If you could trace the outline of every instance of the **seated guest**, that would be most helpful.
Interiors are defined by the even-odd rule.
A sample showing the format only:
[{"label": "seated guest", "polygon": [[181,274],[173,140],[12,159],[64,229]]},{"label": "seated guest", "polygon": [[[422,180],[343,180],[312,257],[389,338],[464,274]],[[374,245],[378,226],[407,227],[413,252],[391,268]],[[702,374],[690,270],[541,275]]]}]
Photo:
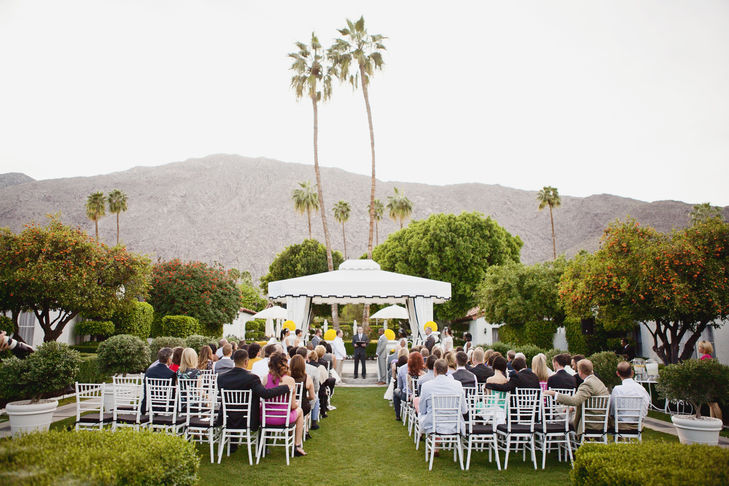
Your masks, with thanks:
[{"label": "seated guest", "polygon": [[562,389],[573,389],[577,387],[575,379],[573,376],[566,372],[564,368],[570,364],[571,356],[566,353],[564,353],[554,356],[553,361],[554,374],[547,379],[547,387],[551,389],[557,388]]},{"label": "seated guest", "polygon": [[552,390],[548,390],[544,392],[547,395],[554,396],[557,402],[563,404],[573,406],[576,408],[575,418],[573,424],[578,435],[584,433],[584,427],[581,421],[582,408],[581,405],[589,398],[595,396],[602,396],[609,395],[609,391],[603,383],[593,372],[593,365],[591,361],[587,359],[581,359],[577,365],[579,374],[583,381],[578,387],[574,395],[572,396],[556,392]]},{"label": "seated guest", "polygon": [[[393,393],[393,406],[395,410],[396,419],[397,421],[401,420],[400,414],[401,404],[407,397],[407,392],[406,388],[407,384],[408,364],[410,358],[409,355],[407,358],[399,357],[398,365],[395,377],[395,387]],[[414,351],[410,354],[414,353],[419,355],[422,360],[422,355],[416,351]],[[405,350],[401,350],[402,354]],[[401,365],[400,365],[403,361],[405,362]]]},{"label": "seated guest", "polygon": [[275,344],[267,344],[263,349],[263,359],[262,359],[251,366],[251,372],[259,377],[262,383],[263,383],[268,373],[268,366],[269,358],[277,349],[279,345]]},{"label": "seated guest", "polygon": [[540,388],[539,380],[535,374],[530,369],[526,368],[526,363],[524,358],[520,357],[515,357],[512,363],[512,366],[515,372],[506,384],[500,385],[492,382],[492,383],[487,382],[486,387],[492,390],[513,392],[516,388]]},{"label": "seated guest", "polygon": [[179,368],[182,353],[184,348],[180,347],[174,347],[172,357],[171,361],[170,368],[173,372],[176,372]]},{"label": "seated guest", "polygon": [[[487,366],[493,368],[493,363],[496,357],[503,357],[504,356],[500,353],[495,351],[493,351],[486,362]],[[504,359],[506,363],[506,358],[504,358]],[[508,371],[508,366],[507,368],[507,373]]]},{"label": "seated guest", "polygon": [[334,357],[332,351],[331,345],[325,341],[322,341],[322,343],[314,347],[318,355],[320,345],[323,349],[323,353],[320,355],[319,360],[325,366],[327,370],[331,370],[335,368],[334,361]]},{"label": "seated guest", "polygon": [[[461,413],[466,414],[468,410],[462,385],[459,381],[453,379],[447,375],[448,367],[446,361],[442,359],[438,359],[434,364],[434,379],[427,382],[422,385],[419,405],[419,417],[421,429],[424,434],[433,433],[433,397],[439,395],[458,395],[462,397],[461,402]],[[434,432],[445,434],[452,434],[458,432],[457,425],[449,423],[446,427]],[[465,424],[461,424],[462,431]]]},{"label": "seated guest", "polygon": [[[492,362],[494,374],[486,380],[486,385],[490,384],[505,385],[508,381],[506,376],[507,372],[507,364],[506,359],[500,355],[492,357],[493,361]],[[487,385],[484,391],[485,394],[489,394],[491,391]]]},{"label": "seated guest", "polygon": [[437,358],[431,354],[427,359],[425,363],[426,367],[426,371],[425,374],[421,375],[418,381],[418,392],[422,387],[422,385],[428,381],[432,380],[434,377],[434,373],[433,369],[435,362]]},{"label": "seated guest", "polygon": [[231,370],[234,366],[234,362],[231,358],[232,354],[232,345],[228,343],[223,346],[223,357],[218,361],[214,365],[214,372],[220,375],[226,373]]},{"label": "seated guest", "polygon": [[582,383],[582,379],[578,372],[578,364],[582,359],[586,359],[584,355],[577,354],[572,356],[571,361],[571,367],[565,367],[565,371],[571,374],[575,377],[577,387]]},{"label": "seated guest", "polygon": [[315,373],[317,374],[319,383],[318,395],[320,410],[320,415],[325,418],[328,416],[329,407],[327,389],[332,390],[335,382],[335,380],[329,378],[329,374],[325,366],[320,363],[319,359],[319,355],[316,350],[308,351],[308,359],[307,364],[315,368]]},{"label": "seated guest", "polygon": [[146,410],[146,378],[165,379],[169,379],[171,383],[174,383],[176,379],[176,373],[169,368],[173,352],[172,348],[164,347],[158,351],[157,358],[157,363],[150,366],[145,373],[145,383],[142,402],[141,405],[141,413],[144,414]]},{"label": "seated guest", "polygon": [[314,387],[312,379],[306,374],[306,364],[304,358],[298,354],[295,353],[290,362],[290,373],[295,383],[303,383],[304,392],[303,399],[300,404],[304,416],[310,415],[312,408],[312,404],[316,397],[314,391]]},{"label": "seated guest", "polygon": [[[398,353],[394,360],[390,360],[390,368],[393,380],[397,380],[397,370],[405,361],[406,363],[409,355],[407,348],[401,348]],[[396,383],[394,387],[397,387]]]},{"label": "seated guest", "polygon": [[200,369],[197,368],[198,360],[197,354],[193,348],[186,348],[182,351],[180,365],[176,373],[178,379],[193,379],[198,377],[200,373]]},{"label": "seated guest", "polygon": [[456,370],[451,376],[462,384],[463,387],[469,387],[476,388],[477,384],[477,379],[476,375],[466,369],[468,358],[467,354],[462,351],[457,352],[455,357],[457,365]]},{"label": "seated guest", "polygon": [[[621,397],[639,397],[642,399],[641,408],[641,412],[643,419],[647,414],[651,400],[649,395],[643,386],[633,380],[633,370],[629,362],[623,361],[617,364],[616,375],[621,378],[622,384],[614,387],[611,394],[610,413],[611,421],[615,415],[615,404],[619,401]],[[628,417],[624,417],[620,419],[619,431],[637,431],[637,418]]]},{"label": "seated guest", "polygon": [[218,358],[218,359],[222,358],[223,354],[222,349],[228,342],[225,338],[219,340],[218,344],[217,351],[215,351]]},{"label": "seated guest", "polygon": [[467,369],[476,376],[478,383],[485,383],[489,377],[493,376],[494,372],[493,370],[484,364],[485,353],[481,347],[476,347],[471,354],[471,360],[473,366]]},{"label": "seated guest", "polygon": [[286,350],[287,356],[288,360],[296,354],[296,348],[297,350],[298,346],[287,346]]},{"label": "seated guest", "polygon": [[411,352],[408,359],[406,379],[406,385],[409,391],[410,390],[414,389],[413,382],[419,380],[422,376],[426,374],[426,369],[421,352]]},{"label": "seated guest", "polygon": [[548,385],[547,382],[552,372],[547,366],[546,361],[546,357],[543,353],[539,353],[532,358],[532,364],[531,368],[533,373],[536,375],[539,380],[540,386],[543,390],[546,390]]},{"label": "seated guest", "polygon": [[443,350],[439,345],[435,345],[430,351],[431,354],[436,356],[437,360],[443,358],[444,352],[443,354]]},{"label": "seated guest", "polygon": [[237,343],[235,341],[231,341],[230,343],[232,352],[235,352],[238,348]]},{"label": "seated guest", "polygon": [[259,355],[261,350],[261,346],[256,342],[252,342],[248,347],[247,351],[249,356],[248,363],[248,370],[250,370],[254,364],[262,359]]},{"label": "seated guest", "polygon": [[506,355],[507,363],[507,369],[510,375],[514,370],[512,366],[512,363],[515,357],[516,353],[514,350],[508,350]]},{"label": "seated guest", "polygon": [[450,351],[445,353],[444,358],[446,361],[448,365],[448,370],[447,375],[451,375],[455,372],[457,368],[457,364],[454,351]]},{"label": "seated guest", "polygon": [[[260,398],[271,398],[282,395],[290,391],[290,387],[284,384],[277,387],[267,388],[262,385],[260,379],[246,369],[248,355],[245,350],[238,350],[233,356],[234,368],[217,378],[219,390],[252,390],[251,401],[250,426],[252,431],[258,430],[260,422]],[[246,425],[243,421],[242,414],[237,412],[229,412],[227,426],[231,428],[245,428]],[[232,450],[238,446],[231,446]],[[222,413],[222,406],[219,412]]]},{"label": "seated guest", "polygon": [[488,367],[492,366],[489,364],[491,356],[495,353],[493,349],[489,349],[484,351],[484,356],[482,362]]},{"label": "seated guest", "polygon": [[205,345],[201,349],[200,354],[198,360],[198,364],[197,368],[200,370],[212,370],[214,362],[212,358],[214,354],[210,346]]},{"label": "seated guest", "polygon": [[[306,360],[310,351],[309,351],[307,347],[299,347],[297,350],[297,355],[301,356],[305,363],[305,371],[308,377],[311,378],[315,394],[315,398],[312,404],[311,416],[312,422],[311,429],[315,430],[319,428],[318,422],[320,418],[320,408],[319,393],[321,389],[319,378],[318,366],[311,365]],[[326,418],[326,410],[323,412],[325,413],[324,418]]]},{"label": "seated guest", "polygon": [[[281,385],[288,385],[291,390],[291,412],[288,420],[290,424],[295,422],[295,456],[305,456],[306,452],[303,449],[303,436],[304,416],[295,395],[295,383],[290,374],[287,357],[282,353],[276,352],[269,357],[269,372],[267,375],[265,387],[269,389],[277,387]],[[285,419],[282,418],[266,423],[273,426],[285,424]]]}]

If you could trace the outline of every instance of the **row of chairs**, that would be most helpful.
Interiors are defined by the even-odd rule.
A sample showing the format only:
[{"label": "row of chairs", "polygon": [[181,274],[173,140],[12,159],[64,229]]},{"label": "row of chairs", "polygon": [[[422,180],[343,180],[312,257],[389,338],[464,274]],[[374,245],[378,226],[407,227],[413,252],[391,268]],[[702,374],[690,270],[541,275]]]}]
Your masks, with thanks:
[{"label": "row of chairs", "polygon": [[[218,389],[215,373],[204,373],[194,379],[180,379],[174,385],[170,379],[145,378],[141,376],[125,377],[114,377],[113,385],[93,383],[76,383],[76,430],[82,429],[99,430],[109,426],[114,431],[122,427],[147,428],[183,436],[188,440],[209,444],[211,463],[214,462],[214,446],[218,443],[218,463],[221,462],[224,448],[230,454],[230,445],[245,445],[248,450],[249,464],[253,464],[254,452],[257,464],[269,446],[285,446],[287,466],[295,448],[295,423],[290,422],[291,393],[261,401],[262,418],[260,430],[251,430],[252,391]],[[299,400],[304,398],[303,384],[297,384],[296,394]],[[234,424],[229,424],[228,417],[234,417]]]},{"label": "row of chairs", "polygon": [[[641,440],[642,418],[642,397],[618,397],[613,405],[614,424],[612,430],[607,430],[611,399],[610,395],[591,397],[581,405],[581,434],[577,435],[572,424],[572,416],[569,407],[558,403],[554,397],[544,394],[541,389],[516,389],[514,394],[498,392],[484,395],[479,389],[464,387],[464,396],[448,395],[433,397],[433,433],[427,435],[425,442],[425,458],[431,470],[436,444],[443,450],[453,450],[454,460],[458,459],[462,469],[464,452],[466,448],[465,469],[469,469],[472,451],[489,451],[489,463],[495,455],[497,469],[501,469],[499,450],[505,451],[504,470],[508,467],[509,453],[521,450],[525,461],[527,450],[536,470],[537,466],[536,453],[538,449],[542,451],[542,470],[546,465],[546,456],[553,450],[557,450],[559,460],[568,459],[573,462],[573,451],[585,441],[608,442],[608,432],[612,433],[615,441]],[[415,432],[416,450],[419,446],[421,433],[417,413],[411,400],[407,399],[403,416],[409,421],[409,433]],[[468,411],[465,421],[461,414],[461,400],[465,400]],[[554,389],[561,394],[574,395],[575,389]],[[409,386],[408,393],[417,396],[417,385]],[[454,429],[455,433],[441,434],[437,431]]]}]

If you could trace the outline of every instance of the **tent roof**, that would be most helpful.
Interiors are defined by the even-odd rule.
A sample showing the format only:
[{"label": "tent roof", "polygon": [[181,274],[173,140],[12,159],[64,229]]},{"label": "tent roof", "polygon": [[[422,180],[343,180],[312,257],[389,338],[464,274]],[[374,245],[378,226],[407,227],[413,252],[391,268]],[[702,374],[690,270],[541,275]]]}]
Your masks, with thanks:
[{"label": "tent roof", "polygon": [[348,260],[341,264],[338,270],[278,281],[270,282],[268,288],[268,297],[277,301],[285,301],[287,297],[311,297],[314,304],[375,303],[404,303],[408,297],[423,297],[430,298],[436,303],[441,303],[451,299],[451,283],[380,270],[380,265],[371,260]]}]

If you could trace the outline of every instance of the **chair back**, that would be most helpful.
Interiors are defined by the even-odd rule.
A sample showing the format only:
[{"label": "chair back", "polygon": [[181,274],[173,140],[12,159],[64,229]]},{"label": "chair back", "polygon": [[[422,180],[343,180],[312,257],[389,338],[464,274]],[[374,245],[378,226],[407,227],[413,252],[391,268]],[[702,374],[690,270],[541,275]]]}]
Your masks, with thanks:
[{"label": "chair back", "polygon": [[582,415],[581,419],[583,423],[585,435],[596,434],[607,434],[607,429],[610,401],[610,395],[603,395],[601,396],[594,396],[587,399],[582,405]]},{"label": "chair back", "polygon": [[297,381],[295,391],[296,389],[296,399],[301,407],[302,402],[303,404],[305,390],[304,385],[306,384],[303,382],[298,382]]},{"label": "chair back", "polygon": [[180,399],[180,405],[184,405],[184,412],[187,426],[190,426],[191,419],[196,419],[203,422],[207,425],[212,426],[215,421],[215,406],[217,399],[217,388],[210,389],[199,386],[197,379],[180,379],[177,386]]},{"label": "chair back", "polygon": [[261,422],[261,426],[265,428],[267,426],[290,426],[291,398],[291,392],[286,393],[286,394],[271,398],[261,400],[261,414],[262,418]]},{"label": "chair back", "polygon": [[144,376],[143,374],[130,374],[123,376],[114,376],[113,381],[114,385],[135,385],[142,386],[143,382]]},{"label": "chair back", "polygon": [[479,395],[484,395],[486,383],[484,382],[482,383],[477,383],[477,390]]},{"label": "chair back", "polygon": [[210,388],[217,387],[217,374],[212,370],[201,370],[201,372],[198,376],[201,381],[201,386],[206,388]]},{"label": "chair back", "polygon": [[618,433],[620,424],[626,424],[631,426],[637,426],[637,431],[641,431],[643,418],[643,398],[639,396],[619,396],[613,398],[614,418],[615,432]]},{"label": "chair back", "polygon": [[433,395],[432,399],[433,415],[433,430],[435,434],[444,433],[443,431],[449,431],[455,429],[455,431],[450,433],[461,434],[463,431],[463,420],[461,410],[461,400],[464,398],[460,395],[454,394],[446,395]]},{"label": "chair back", "polygon": [[539,399],[541,395],[541,388],[516,388],[510,396],[507,418],[507,425],[510,430],[513,425],[526,425],[530,426],[530,431],[534,432],[535,419],[539,409]]},{"label": "chair back", "polygon": [[418,396],[419,392],[418,381],[420,380],[416,377],[414,377],[407,373],[406,378],[406,391],[408,400],[411,401]]},{"label": "chair back", "polygon": [[560,394],[572,396],[576,393],[576,388],[556,388],[552,387],[548,389]]},{"label": "chair back", "polygon": [[98,415],[98,419],[101,423],[103,419],[104,405],[104,392],[105,384],[93,383],[75,383],[76,393],[76,422],[80,421],[82,413],[91,412]]},{"label": "chair back", "polygon": [[478,396],[478,387],[462,386],[463,389],[466,397],[468,398],[468,397],[473,395]]},{"label": "chair back", "polygon": [[555,396],[543,394],[540,404],[541,408],[541,427],[543,432],[557,433],[557,428],[561,432],[567,433],[569,431],[570,417],[567,406],[558,403]]},{"label": "chair back", "polygon": [[155,416],[172,416],[174,420],[177,415],[177,400],[175,394],[176,386],[172,384],[172,379],[167,379],[145,378],[146,400],[146,406],[152,423]]},{"label": "chair back", "polygon": [[229,413],[241,414],[242,418],[242,423],[245,423],[245,428],[249,430],[251,423],[252,390],[230,390],[220,389],[222,400],[223,419],[222,426],[227,428],[227,419]]},{"label": "chair back", "polygon": [[141,384],[129,383],[114,383],[114,391],[113,410],[115,415],[120,412],[123,413],[133,413],[138,414],[140,409],[140,405],[143,395],[143,388]]}]

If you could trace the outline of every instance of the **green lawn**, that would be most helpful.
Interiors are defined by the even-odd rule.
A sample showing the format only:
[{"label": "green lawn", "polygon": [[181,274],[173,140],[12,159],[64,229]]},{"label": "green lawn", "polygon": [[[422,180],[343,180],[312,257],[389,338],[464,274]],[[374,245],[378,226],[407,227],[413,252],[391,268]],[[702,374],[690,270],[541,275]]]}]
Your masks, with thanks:
[{"label": "green lawn", "polygon": [[[221,464],[210,464],[208,452],[205,446],[198,447],[201,454],[200,484],[296,484],[300,485],[379,484],[417,485],[428,484],[478,484],[482,485],[501,484],[569,484],[569,465],[557,461],[555,452],[548,457],[546,470],[534,471],[531,462],[522,462],[520,454],[511,454],[508,471],[498,471],[495,462],[489,465],[487,453],[473,453],[470,471],[461,471],[457,463],[452,462],[452,455],[445,453],[435,459],[432,471],[428,471],[423,445],[416,451],[413,441],[401,423],[395,421],[392,409],[382,397],[384,388],[338,388],[333,401],[338,408],[322,421],[322,428],[312,432],[313,438],[305,443],[306,457],[293,457],[291,466],[286,467],[282,448],[276,448],[257,465],[249,466],[245,447],[228,457],[224,456]],[[643,439],[677,441],[675,437],[646,430]],[[537,456],[541,467],[541,455]]]}]

